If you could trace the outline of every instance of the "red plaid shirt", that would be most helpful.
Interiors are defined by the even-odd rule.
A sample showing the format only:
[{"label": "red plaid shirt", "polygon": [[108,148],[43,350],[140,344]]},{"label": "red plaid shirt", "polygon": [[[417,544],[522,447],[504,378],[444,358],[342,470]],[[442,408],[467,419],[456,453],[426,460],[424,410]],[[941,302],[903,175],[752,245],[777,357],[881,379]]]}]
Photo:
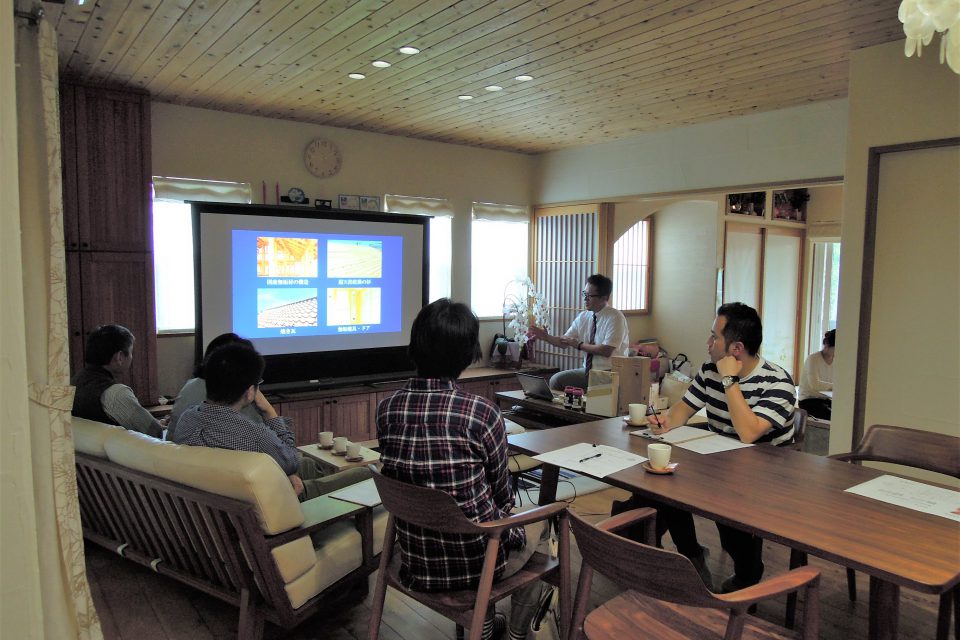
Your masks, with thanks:
[{"label": "red plaid shirt", "polygon": [[[507,517],[514,505],[507,464],[507,443],[504,425],[498,408],[487,399],[461,390],[452,380],[411,378],[403,389],[380,403],[377,413],[377,430],[384,475],[409,483],[443,490],[454,498],[466,516],[477,523]],[[485,550],[485,536],[441,534],[397,520],[397,538],[401,553],[400,579],[409,588],[424,591],[452,590],[474,588],[478,584]],[[523,527],[510,529],[500,549],[496,576],[500,575],[506,562],[505,549],[521,549],[525,543]]]}]

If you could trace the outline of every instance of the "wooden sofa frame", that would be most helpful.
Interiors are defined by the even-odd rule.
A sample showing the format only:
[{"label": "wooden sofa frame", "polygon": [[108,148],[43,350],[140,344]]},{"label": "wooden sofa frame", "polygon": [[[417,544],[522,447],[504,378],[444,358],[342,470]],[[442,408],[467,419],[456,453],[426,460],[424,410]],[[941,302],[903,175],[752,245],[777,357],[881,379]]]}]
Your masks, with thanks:
[{"label": "wooden sofa frame", "polygon": [[271,550],[354,515],[317,522],[306,521],[300,527],[275,535],[264,534],[255,507],[245,502],[200,490],[122,466],[108,460],[77,452],[76,461],[78,491],[84,538],[135,562],[216,597],[239,608],[238,638],[259,640],[263,634],[264,622],[269,621],[286,629],[292,628],[317,612],[321,606],[329,606],[350,595],[366,595],[369,575],[378,567],[373,552],[372,512],[366,508],[356,515],[358,529],[362,535],[363,559],[361,566],[294,610]]}]

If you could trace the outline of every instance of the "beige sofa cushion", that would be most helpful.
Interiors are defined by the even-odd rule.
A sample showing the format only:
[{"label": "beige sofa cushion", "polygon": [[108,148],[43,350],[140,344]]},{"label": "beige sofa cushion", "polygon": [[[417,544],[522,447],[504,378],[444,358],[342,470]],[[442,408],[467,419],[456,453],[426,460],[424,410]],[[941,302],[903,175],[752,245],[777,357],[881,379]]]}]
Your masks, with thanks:
[{"label": "beige sofa cushion", "polygon": [[82,453],[102,458],[108,458],[103,444],[110,436],[118,431],[126,431],[121,427],[73,416],[72,421],[72,430],[75,450]]},{"label": "beige sofa cushion", "polygon": [[107,439],[104,447],[110,460],[119,464],[209,492],[241,500],[253,505],[256,509],[265,533],[272,535],[286,531],[302,524],[304,517],[297,498],[287,477],[276,462],[268,454],[183,445],[158,440],[140,433],[125,431]]}]

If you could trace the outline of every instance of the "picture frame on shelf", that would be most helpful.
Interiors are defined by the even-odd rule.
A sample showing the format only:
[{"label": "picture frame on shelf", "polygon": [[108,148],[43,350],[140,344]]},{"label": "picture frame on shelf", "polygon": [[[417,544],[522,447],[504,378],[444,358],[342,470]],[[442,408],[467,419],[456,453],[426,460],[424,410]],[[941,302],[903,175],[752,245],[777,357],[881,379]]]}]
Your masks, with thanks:
[{"label": "picture frame on shelf", "polygon": [[379,212],[381,211],[380,204],[380,196],[359,196],[359,210],[366,211]]},{"label": "picture frame on shelf", "polygon": [[352,195],[340,194],[338,198],[338,209],[359,210],[360,208],[360,196],[356,195]]}]

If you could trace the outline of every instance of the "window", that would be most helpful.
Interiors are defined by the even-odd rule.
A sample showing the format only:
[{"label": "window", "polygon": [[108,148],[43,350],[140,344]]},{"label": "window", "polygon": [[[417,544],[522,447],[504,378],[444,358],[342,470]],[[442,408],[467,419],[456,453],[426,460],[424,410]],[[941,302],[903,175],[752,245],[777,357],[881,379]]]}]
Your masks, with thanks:
[{"label": "window", "polygon": [[614,287],[612,302],[615,307],[624,312],[634,311],[649,312],[649,295],[651,242],[650,221],[641,219],[616,240],[613,247],[613,272],[612,276]]},{"label": "window", "polygon": [[171,332],[187,332],[195,330],[195,306],[194,259],[191,208],[185,201],[194,200],[247,203],[251,202],[251,188],[249,183],[220,182],[179,178],[153,177],[153,240],[156,324],[158,333]]},{"label": "window", "polygon": [[527,277],[529,268],[529,214],[526,207],[480,203],[473,203],[471,234],[471,307],[479,317],[502,317],[505,289],[511,281]]},{"label": "window", "polygon": [[387,194],[384,199],[387,212],[433,216],[429,225],[430,244],[429,251],[429,290],[428,301],[451,296],[452,230],[453,210],[446,199],[424,198]]}]

